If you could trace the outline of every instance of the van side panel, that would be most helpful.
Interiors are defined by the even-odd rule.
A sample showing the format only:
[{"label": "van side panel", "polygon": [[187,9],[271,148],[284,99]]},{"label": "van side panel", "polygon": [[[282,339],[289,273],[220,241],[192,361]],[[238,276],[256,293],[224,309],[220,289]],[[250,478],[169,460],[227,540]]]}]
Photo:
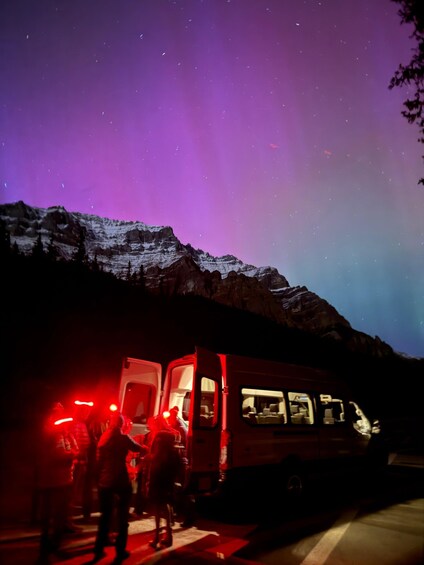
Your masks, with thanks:
[{"label": "van side panel", "polygon": [[254,467],[281,465],[289,458],[299,458],[299,453],[304,460],[317,460],[319,455],[318,429],[314,426],[300,426],[296,427],[280,423],[263,426],[253,424],[243,417],[242,411],[241,394],[242,389],[249,388],[284,390],[291,388],[299,392],[311,390],[311,380],[295,367],[267,361],[253,360],[235,356],[228,356],[226,362],[226,379],[228,391],[225,410],[227,417],[226,426],[231,432],[234,439],[232,447],[232,468],[242,470],[245,466]]},{"label": "van side panel", "polygon": [[[350,394],[346,385],[329,372],[277,362],[227,355],[224,360],[226,391],[224,395],[224,427],[232,437],[231,452],[224,479],[237,482],[243,478],[272,480],[271,471],[275,471],[277,478],[287,466],[295,466],[311,475],[349,469],[352,464],[365,463],[370,434],[358,433],[354,428],[348,414],[334,414],[335,418],[324,418],[329,415],[320,402],[322,393],[331,406],[349,406]],[[305,415],[292,413],[293,405],[302,403],[306,406]],[[266,407],[259,406],[258,399],[267,401]],[[331,403],[332,398],[340,401]]]}]

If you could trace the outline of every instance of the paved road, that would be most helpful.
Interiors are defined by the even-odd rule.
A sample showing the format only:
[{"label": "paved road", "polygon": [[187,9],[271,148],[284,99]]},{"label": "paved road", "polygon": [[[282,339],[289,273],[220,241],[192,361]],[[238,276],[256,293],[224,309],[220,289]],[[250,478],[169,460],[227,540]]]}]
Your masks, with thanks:
[{"label": "paved road", "polygon": [[[253,563],[296,565],[376,565],[418,565],[424,562],[424,526],[423,457],[392,456],[390,471],[387,480],[359,491],[364,486],[338,489],[333,483],[328,490],[319,489],[304,506],[281,513],[276,505],[261,503],[257,506],[235,508],[203,507],[194,528],[184,529],[177,524],[174,528],[174,545],[170,548],[155,552],[148,544],[153,535],[154,525],[152,517],[148,517],[130,523],[128,548],[132,553],[123,565],[155,564],[160,561],[167,564],[228,563],[238,565]],[[38,554],[38,530],[31,528],[17,527],[0,532],[0,562],[4,565],[35,565]],[[91,561],[97,522],[95,518],[91,524],[84,524],[82,533],[69,535],[60,555],[52,559],[51,563],[61,563],[65,565],[86,565]],[[110,565],[114,558],[114,549],[110,547],[100,565]],[[367,554],[372,560],[364,560]]]},{"label": "paved road", "polygon": [[[209,519],[200,517],[193,528],[183,528],[177,524],[173,531],[173,546],[159,551],[153,550],[148,544],[153,537],[154,521],[152,517],[148,516],[142,519],[130,523],[128,548],[132,555],[124,561],[125,565],[131,565],[152,564],[164,560],[168,563],[174,562],[183,563],[196,559],[199,563],[199,554],[203,555],[202,560],[219,561],[222,565],[222,559],[227,558],[247,543],[245,538],[254,529],[256,525],[221,524]],[[15,531],[3,532],[0,541],[0,562],[4,565],[36,565],[38,554],[38,531],[34,529],[24,529]],[[96,519],[92,525],[83,525],[84,531],[80,534],[71,534],[66,537],[61,554],[51,559],[51,563],[65,563],[69,565],[81,565],[88,564],[93,556],[93,547],[96,529]],[[107,547],[107,557],[99,561],[99,565],[110,565],[113,561],[115,554],[113,547]],[[248,560],[235,559],[236,562],[248,562]]]},{"label": "paved road", "polygon": [[423,565],[424,558],[424,457],[402,455],[393,458],[388,473],[376,483],[350,483],[347,490],[344,485],[331,483],[327,491],[323,489],[312,497],[308,507],[303,510],[297,518],[287,521],[286,526],[280,528],[278,537],[269,535],[265,528],[262,537],[257,529],[250,543],[234,554],[265,565],[358,565]]}]

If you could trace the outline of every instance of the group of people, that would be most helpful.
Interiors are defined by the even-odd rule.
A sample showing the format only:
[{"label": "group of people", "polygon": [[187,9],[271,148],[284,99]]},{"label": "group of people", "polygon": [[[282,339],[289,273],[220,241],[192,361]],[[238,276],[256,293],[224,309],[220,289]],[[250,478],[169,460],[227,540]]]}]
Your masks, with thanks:
[{"label": "group of people", "polygon": [[[91,492],[96,487],[100,515],[94,549],[93,564],[106,556],[105,547],[113,543],[115,547],[117,564],[130,556],[127,549],[129,513],[133,502],[134,516],[140,519],[144,510],[149,509],[155,518],[155,532],[150,544],[155,549],[172,546],[172,530],[176,510],[181,516],[183,525],[188,526],[193,524],[194,502],[185,490],[187,462],[184,455],[187,435],[186,423],[178,416],[178,406],[171,409],[167,416],[159,415],[148,420],[148,433],[131,437],[132,422],[119,412],[113,412],[106,425],[98,429],[98,437],[94,436],[88,425],[84,428],[87,418],[79,411],[71,418],[66,417],[63,405],[56,402],[47,419],[43,430],[38,469],[38,491],[40,498],[40,561],[45,562],[51,553],[60,549],[62,535],[67,531],[74,531],[70,518],[72,504],[79,500],[85,517],[89,517],[92,509]],[[117,537],[112,541],[110,535],[113,529]],[[163,518],[166,525],[160,526]]]}]

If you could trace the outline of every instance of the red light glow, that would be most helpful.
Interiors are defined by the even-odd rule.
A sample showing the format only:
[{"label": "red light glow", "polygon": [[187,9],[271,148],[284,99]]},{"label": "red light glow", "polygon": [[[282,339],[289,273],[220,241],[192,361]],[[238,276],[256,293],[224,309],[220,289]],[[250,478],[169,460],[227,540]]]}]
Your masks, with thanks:
[{"label": "red light glow", "polygon": [[90,406],[90,407],[94,406],[94,403],[91,401],[85,401],[75,400],[74,404],[79,406],[82,405]]},{"label": "red light glow", "polygon": [[118,406],[114,403],[109,406],[109,410],[112,412],[116,412],[118,410]]},{"label": "red light glow", "polygon": [[67,418],[65,418],[59,419],[54,422],[55,427],[56,426],[60,425],[64,423],[68,423],[73,421],[73,418],[71,417]]}]

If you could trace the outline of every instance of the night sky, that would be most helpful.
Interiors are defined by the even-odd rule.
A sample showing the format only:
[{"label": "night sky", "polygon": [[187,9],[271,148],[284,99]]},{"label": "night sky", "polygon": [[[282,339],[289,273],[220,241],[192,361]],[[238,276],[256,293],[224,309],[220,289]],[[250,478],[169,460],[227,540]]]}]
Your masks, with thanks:
[{"label": "night sky", "polygon": [[178,239],[216,255],[232,254],[249,264],[275,266],[291,285],[304,285],[332,304],[358,330],[383,339],[397,351],[424,357],[424,188],[417,182],[423,174],[422,147],[417,140],[420,131],[400,114],[409,90],[387,88],[391,78],[400,63],[408,64],[412,55],[411,27],[399,24],[398,5],[388,0],[12,0],[1,2],[0,111],[0,203],[22,201],[36,207],[63,205],[67,210],[172,227]]}]

